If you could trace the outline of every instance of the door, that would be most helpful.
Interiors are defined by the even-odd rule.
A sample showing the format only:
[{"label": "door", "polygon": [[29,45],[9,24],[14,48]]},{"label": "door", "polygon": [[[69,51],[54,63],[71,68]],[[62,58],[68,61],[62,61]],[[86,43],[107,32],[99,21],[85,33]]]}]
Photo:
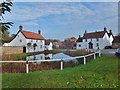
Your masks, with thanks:
[{"label": "door", "polygon": [[87,43],[89,44],[89,49],[93,49],[93,43],[91,42]]},{"label": "door", "polygon": [[23,47],[23,53],[26,53],[26,47]]}]

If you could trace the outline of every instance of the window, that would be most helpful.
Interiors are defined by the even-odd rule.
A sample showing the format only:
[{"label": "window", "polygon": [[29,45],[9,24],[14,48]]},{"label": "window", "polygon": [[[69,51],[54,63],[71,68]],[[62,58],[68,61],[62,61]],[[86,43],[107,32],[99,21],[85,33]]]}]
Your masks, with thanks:
[{"label": "window", "polygon": [[97,45],[96,43],[97,47],[99,46],[98,42]]},{"label": "window", "polygon": [[79,44],[79,47],[81,47],[81,44]]},{"label": "window", "polygon": [[19,38],[19,35],[18,36]]},{"label": "window", "polygon": [[86,41],[87,43],[87,38]]},{"label": "window", "polygon": [[32,42],[33,42],[32,38],[31,41]]},{"label": "window", "polygon": [[42,49],[42,44],[41,47]]},{"label": "window", "polygon": [[22,42],[21,38],[20,41],[21,42]]},{"label": "window", "polygon": [[99,41],[98,37],[96,40]]},{"label": "window", "polygon": [[35,41],[38,42],[38,40]]},{"label": "window", "polygon": [[91,40],[92,42],[92,39]]}]

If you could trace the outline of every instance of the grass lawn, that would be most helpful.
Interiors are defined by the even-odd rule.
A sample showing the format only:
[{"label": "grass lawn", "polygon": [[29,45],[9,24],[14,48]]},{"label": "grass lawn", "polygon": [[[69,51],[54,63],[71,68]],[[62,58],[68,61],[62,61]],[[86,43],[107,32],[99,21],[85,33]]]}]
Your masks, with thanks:
[{"label": "grass lawn", "polygon": [[86,65],[80,65],[75,67],[67,68],[63,69],[62,71],[60,70],[53,70],[43,71],[31,72],[27,74],[25,73],[5,73],[1,76],[3,76],[2,85],[3,88],[117,88],[118,86],[118,58],[109,56],[103,55],[99,58],[97,56],[97,59],[87,63]]}]

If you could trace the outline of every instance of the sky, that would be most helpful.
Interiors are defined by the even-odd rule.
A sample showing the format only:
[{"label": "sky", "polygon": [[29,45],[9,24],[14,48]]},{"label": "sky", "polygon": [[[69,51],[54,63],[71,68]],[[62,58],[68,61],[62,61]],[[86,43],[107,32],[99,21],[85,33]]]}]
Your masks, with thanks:
[{"label": "sky", "polygon": [[109,31],[111,28],[114,35],[117,35],[118,31],[118,3],[116,2],[14,2],[13,5],[12,9],[11,7],[12,12],[10,13],[6,13],[4,16],[4,21],[11,21],[14,23],[13,27],[9,30],[10,34],[16,34],[20,25],[22,25],[25,31],[26,30],[27,31],[38,32],[38,30],[41,30],[42,35],[47,39],[55,39],[64,40],[65,38],[74,37],[78,38],[79,34],[80,35],[82,36],[84,33],[86,29],[88,33],[89,32],[100,31],[105,27],[107,27],[108,31]]}]

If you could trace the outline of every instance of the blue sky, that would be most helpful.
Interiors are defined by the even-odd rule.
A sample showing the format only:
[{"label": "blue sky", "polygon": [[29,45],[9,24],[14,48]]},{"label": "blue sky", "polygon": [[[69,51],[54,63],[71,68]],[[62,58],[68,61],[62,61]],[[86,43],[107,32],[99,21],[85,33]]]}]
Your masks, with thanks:
[{"label": "blue sky", "polygon": [[18,30],[19,25],[22,25],[25,30],[34,32],[38,32],[39,28],[41,31],[43,36],[47,39],[56,39],[63,40],[66,38],[70,37],[74,37],[78,38],[79,35],[83,35],[84,31],[86,30],[89,32],[103,30],[103,29],[105,26],[109,29],[113,29],[112,30],[115,36],[118,32],[118,3],[116,2],[14,2],[12,9],[12,11],[10,14],[8,13],[3,17],[5,17],[4,21],[11,21],[15,24],[14,25],[10,30],[10,34],[15,34]]}]

